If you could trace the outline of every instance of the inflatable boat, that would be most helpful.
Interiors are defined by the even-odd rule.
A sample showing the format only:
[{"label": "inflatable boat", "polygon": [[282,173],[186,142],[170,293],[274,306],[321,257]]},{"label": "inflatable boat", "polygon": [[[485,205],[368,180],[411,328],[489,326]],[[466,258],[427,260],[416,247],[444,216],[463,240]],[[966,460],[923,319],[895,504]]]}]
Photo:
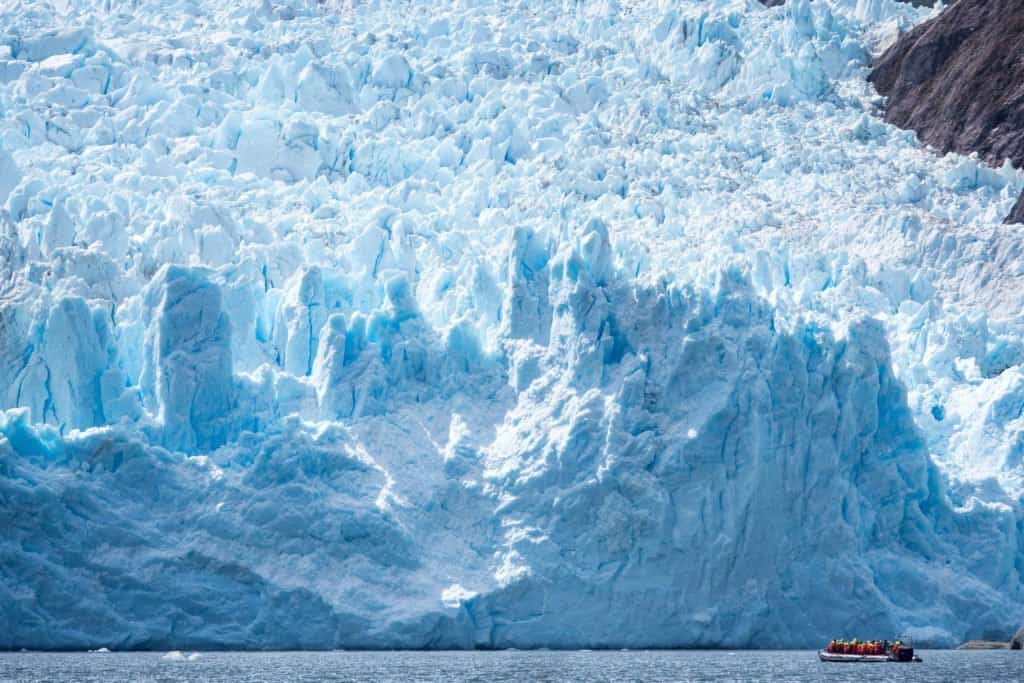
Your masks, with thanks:
[{"label": "inflatable boat", "polygon": [[855,649],[859,646],[856,640],[852,644],[841,641],[832,641],[827,648],[818,651],[819,660],[823,662],[846,663],[920,662],[921,658],[915,654],[912,637],[904,636],[899,640],[892,643],[888,641],[873,641],[867,644],[868,648],[863,648],[864,643],[859,644],[863,647],[861,652],[843,650]]}]

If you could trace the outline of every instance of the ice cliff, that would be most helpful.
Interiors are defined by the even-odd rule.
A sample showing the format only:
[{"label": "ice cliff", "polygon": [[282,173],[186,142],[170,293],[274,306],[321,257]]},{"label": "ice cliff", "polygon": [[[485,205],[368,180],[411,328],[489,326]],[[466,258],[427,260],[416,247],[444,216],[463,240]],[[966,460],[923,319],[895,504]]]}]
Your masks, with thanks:
[{"label": "ice cliff", "polygon": [[1024,326],[1020,227],[1000,223],[1024,185],[1022,174],[957,155],[939,156],[882,119],[867,66],[897,35],[940,10],[885,0],[794,0],[770,9],[756,0],[615,3],[396,3],[141,1],[132,5],[77,0],[0,9],[0,648],[799,646],[842,635],[913,633],[936,645],[1011,634],[1024,620]]}]

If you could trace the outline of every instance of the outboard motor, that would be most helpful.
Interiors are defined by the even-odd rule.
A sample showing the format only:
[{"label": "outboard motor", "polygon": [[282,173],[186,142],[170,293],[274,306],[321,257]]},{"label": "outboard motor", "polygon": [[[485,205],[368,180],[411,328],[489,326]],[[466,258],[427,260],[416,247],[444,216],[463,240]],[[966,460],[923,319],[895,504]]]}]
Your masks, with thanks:
[{"label": "outboard motor", "polygon": [[914,661],[914,647],[901,646],[898,649],[895,657],[896,661],[903,662],[910,662]]}]

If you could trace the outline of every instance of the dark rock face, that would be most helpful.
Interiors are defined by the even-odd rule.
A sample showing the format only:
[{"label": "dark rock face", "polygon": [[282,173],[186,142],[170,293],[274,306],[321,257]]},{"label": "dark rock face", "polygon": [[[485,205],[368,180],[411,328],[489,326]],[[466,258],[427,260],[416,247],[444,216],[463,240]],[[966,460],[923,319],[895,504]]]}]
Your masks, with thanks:
[{"label": "dark rock face", "polygon": [[[908,2],[913,5],[918,7],[922,6],[933,7],[937,0],[903,0],[904,2]],[[759,0],[762,4],[768,7],[772,7],[779,6],[785,3],[785,0]]]},{"label": "dark rock face", "polygon": [[[1020,223],[1024,224],[1024,193],[1022,193],[1016,202],[1008,217],[1006,218],[1005,223]],[[1021,632],[1018,634],[1024,642],[1024,627]]]},{"label": "dark rock face", "polygon": [[905,2],[909,1],[910,4],[917,7],[927,6],[928,7],[932,7],[936,4],[937,0],[902,0]]},{"label": "dark rock face", "polygon": [[[1010,648],[1015,650],[1024,649],[1024,626],[1022,626],[1013,637],[1010,642]],[[1018,206],[1022,203],[1018,200]]]},{"label": "dark rock face", "polygon": [[1024,70],[1024,4],[1017,0],[959,0],[936,18],[917,27],[903,36],[881,58],[870,77],[880,93],[890,97],[885,119],[899,126],[917,130],[922,140],[944,151],[979,152],[982,157],[996,163],[1008,157],[1018,164],[1024,162]]},{"label": "dark rock face", "polygon": [[[1016,165],[1024,164],[1024,3],[1019,0],[958,0],[937,17],[904,34],[879,60],[870,76],[878,91],[889,98],[885,118],[899,127],[914,129],[922,140],[943,152],[978,153],[985,160],[997,164],[1008,158]],[[1014,212],[1018,220],[1024,220],[1024,205],[1019,200]]]}]

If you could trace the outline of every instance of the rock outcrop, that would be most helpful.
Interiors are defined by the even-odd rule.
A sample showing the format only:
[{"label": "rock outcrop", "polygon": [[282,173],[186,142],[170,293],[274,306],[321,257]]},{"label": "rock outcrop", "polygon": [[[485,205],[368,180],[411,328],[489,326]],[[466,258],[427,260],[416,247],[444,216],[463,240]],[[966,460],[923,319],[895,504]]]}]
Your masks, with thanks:
[{"label": "rock outcrop", "polygon": [[1005,223],[1024,223],[1024,193],[1021,194],[1010,213],[1006,219]]},{"label": "rock outcrop", "polygon": [[[1008,158],[1016,165],[1024,164],[1024,54],[1024,4],[1017,0],[958,0],[938,16],[906,33],[882,55],[870,76],[879,92],[888,97],[885,117],[890,123],[917,131],[921,140],[943,152],[978,153],[980,157],[996,165]],[[1007,222],[1024,222],[1024,202],[1018,202]]]},{"label": "rock outcrop", "polygon": [[963,643],[956,649],[963,650],[981,650],[1004,649],[1010,649],[1017,650],[1024,649],[1024,626],[1022,626],[1008,642],[1004,641],[980,640],[971,640]]},{"label": "rock outcrop", "polygon": [[1016,633],[1013,637],[1010,642],[1010,649],[1016,649],[1014,650],[1024,649],[1024,626],[1022,626]]},{"label": "rock outcrop", "polygon": [[972,640],[964,643],[957,647],[958,650],[988,650],[1009,649],[1009,643],[1002,641],[976,640]]}]

